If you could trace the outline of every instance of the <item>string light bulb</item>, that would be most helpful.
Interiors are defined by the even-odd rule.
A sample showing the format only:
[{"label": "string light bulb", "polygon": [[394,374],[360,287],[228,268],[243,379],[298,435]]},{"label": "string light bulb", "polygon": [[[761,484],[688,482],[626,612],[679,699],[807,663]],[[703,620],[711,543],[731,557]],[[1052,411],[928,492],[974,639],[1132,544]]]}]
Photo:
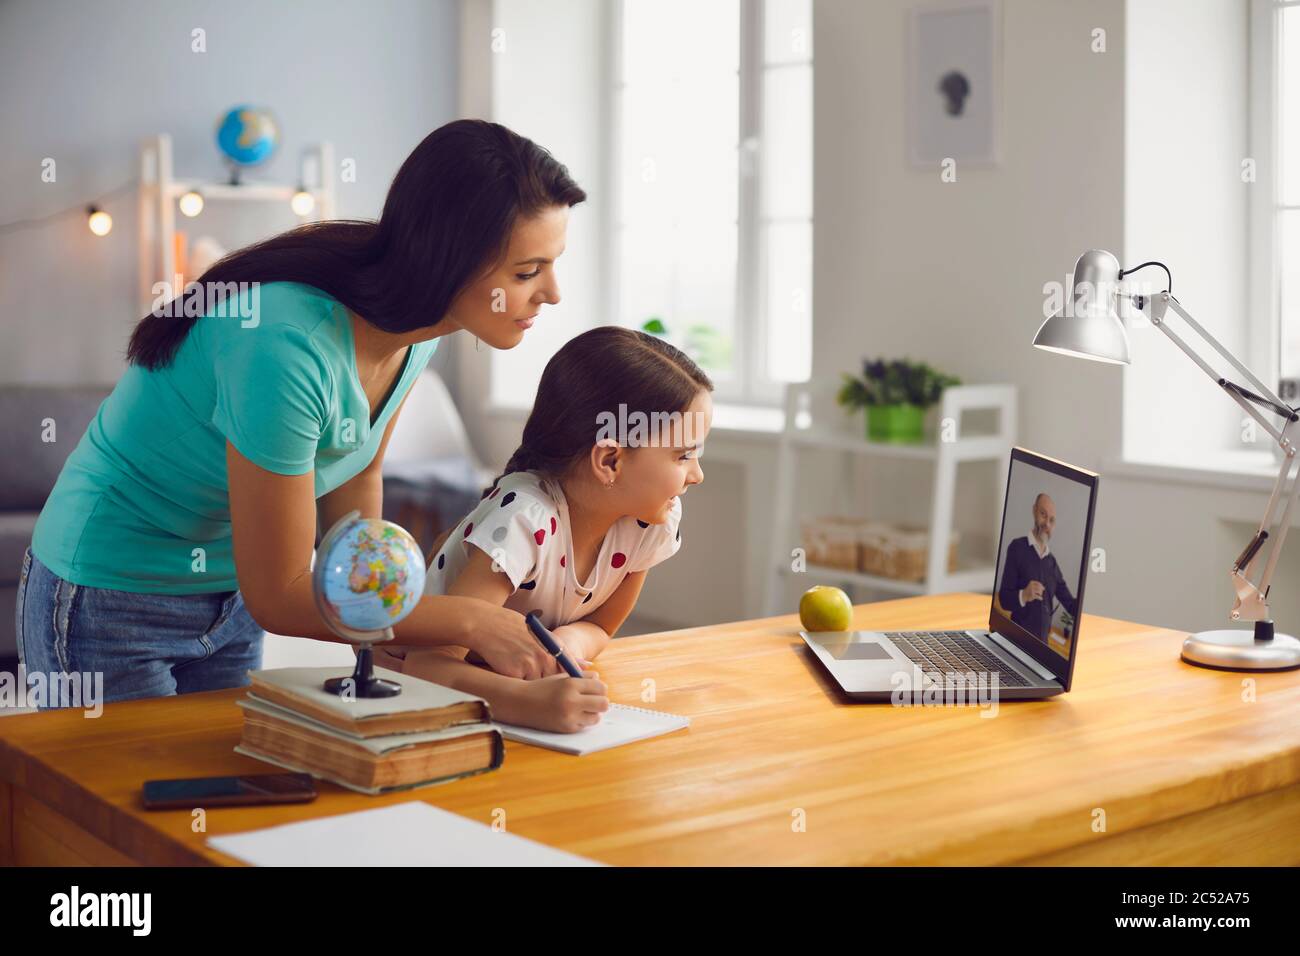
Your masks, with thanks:
[{"label": "string light bulb", "polygon": [[95,235],[101,237],[106,236],[112,229],[112,219],[110,215],[92,204],[87,210],[88,217],[87,222],[90,231]]},{"label": "string light bulb", "polygon": [[291,199],[291,208],[295,215],[305,217],[311,214],[315,207],[315,198],[313,194],[300,187],[294,194]]},{"label": "string light bulb", "polygon": [[201,213],[204,207],[204,200],[202,195],[196,190],[190,190],[183,194],[179,200],[179,208],[182,214],[191,218],[195,217]]}]

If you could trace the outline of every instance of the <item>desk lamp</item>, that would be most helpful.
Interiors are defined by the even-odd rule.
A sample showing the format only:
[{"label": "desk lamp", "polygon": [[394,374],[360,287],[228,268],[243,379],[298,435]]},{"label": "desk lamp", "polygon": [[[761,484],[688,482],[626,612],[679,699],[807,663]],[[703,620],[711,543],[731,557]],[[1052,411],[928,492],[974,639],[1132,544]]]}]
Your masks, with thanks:
[{"label": "desk lamp", "polygon": [[[1297,459],[1296,434],[1300,411],[1286,405],[1187,312],[1171,294],[1172,280],[1168,267],[1158,262],[1144,262],[1125,271],[1111,253],[1093,248],[1079,257],[1073,272],[1073,293],[1061,311],[1043,322],[1032,343],[1038,348],[1085,359],[1127,365],[1130,361],[1127,335],[1117,309],[1135,310],[1163,332],[1281,445],[1283,462],[1258,530],[1231,566],[1230,577],[1236,597],[1229,617],[1234,621],[1253,621],[1253,630],[1239,629],[1210,630],[1191,634],[1183,641],[1182,660],[1198,666],[1234,671],[1286,670],[1300,667],[1300,641],[1290,635],[1276,633],[1267,601],[1272,579],[1297,501],[1300,497],[1300,470],[1293,482],[1289,475]],[[1242,376],[1251,389],[1220,375],[1167,324],[1165,315],[1172,310]],[[1120,280],[1137,270],[1155,265],[1165,270],[1168,288],[1154,295],[1130,294],[1120,290]],[[1258,583],[1252,580],[1261,549],[1271,541]],[[1260,409],[1282,418],[1280,428],[1262,414]],[[1275,510],[1284,501],[1281,518],[1273,532]]]}]

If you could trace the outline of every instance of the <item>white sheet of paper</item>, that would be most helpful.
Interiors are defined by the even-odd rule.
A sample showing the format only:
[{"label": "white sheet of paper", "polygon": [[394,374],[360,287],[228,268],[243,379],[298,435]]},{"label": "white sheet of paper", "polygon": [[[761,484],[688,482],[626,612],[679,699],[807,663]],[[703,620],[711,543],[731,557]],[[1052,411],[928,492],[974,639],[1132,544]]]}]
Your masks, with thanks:
[{"label": "white sheet of paper", "polygon": [[238,834],[208,837],[208,845],[254,866],[595,866],[601,864],[465,818],[420,801],[410,802],[272,827]]}]

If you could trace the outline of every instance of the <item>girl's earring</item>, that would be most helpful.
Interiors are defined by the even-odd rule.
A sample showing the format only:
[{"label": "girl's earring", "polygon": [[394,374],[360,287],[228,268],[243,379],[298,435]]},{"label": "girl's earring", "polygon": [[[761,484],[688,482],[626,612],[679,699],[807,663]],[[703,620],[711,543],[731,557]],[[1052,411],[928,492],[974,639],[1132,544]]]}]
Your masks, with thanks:
[{"label": "girl's earring", "polygon": [[477,353],[480,349],[480,342],[479,338],[475,335],[475,340],[476,344],[475,349]]}]

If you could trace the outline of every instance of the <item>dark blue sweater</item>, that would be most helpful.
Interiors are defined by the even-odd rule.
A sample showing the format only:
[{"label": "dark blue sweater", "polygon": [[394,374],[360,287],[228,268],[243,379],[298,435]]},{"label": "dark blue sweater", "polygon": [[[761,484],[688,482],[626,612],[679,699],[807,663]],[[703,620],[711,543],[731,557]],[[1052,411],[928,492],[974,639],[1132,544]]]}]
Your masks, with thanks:
[{"label": "dark blue sweater", "polygon": [[[1070,591],[1053,554],[1040,558],[1028,537],[1024,536],[1013,540],[1009,546],[999,594],[1000,604],[1010,615],[1013,622],[1045,641],[1048,637],[1056,601],[1060,602],[1072,616],[1077,616],[1077,601]],[[1044,592],[1042,599],[1028,601],[1021,607],[1019,591],[1035,580],[1043,584]]]}]

